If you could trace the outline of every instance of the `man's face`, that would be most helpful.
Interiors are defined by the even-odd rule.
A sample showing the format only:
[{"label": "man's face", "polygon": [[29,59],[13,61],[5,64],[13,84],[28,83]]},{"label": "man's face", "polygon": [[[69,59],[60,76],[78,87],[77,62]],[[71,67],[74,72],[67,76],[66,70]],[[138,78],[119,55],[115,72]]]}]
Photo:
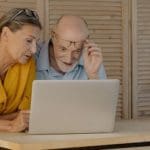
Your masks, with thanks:
[{"label": "man's face", "polygon": [[56,69],[61,72],[65,73],[69,70],[79,61],[82,51],[84,43],[87,38],[87,35],[83,36],[84,38],[80,39],[82,38],[76,40],[76,39],[73,41],[65,40],[67,39],[63,38],[63,34],[62,36],[57,33],[53,32],[53,39],[54,55],[55,65],[58,67],[54,69]]}]

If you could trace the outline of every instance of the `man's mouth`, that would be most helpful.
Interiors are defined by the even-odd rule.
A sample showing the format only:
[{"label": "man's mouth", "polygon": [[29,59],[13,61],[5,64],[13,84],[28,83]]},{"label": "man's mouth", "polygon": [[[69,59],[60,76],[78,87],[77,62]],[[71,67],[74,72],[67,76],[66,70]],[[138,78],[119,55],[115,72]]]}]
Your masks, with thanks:
[{"label": "man's mouth", "polygon": [[69,63],[63,62],[64,64],[68,66],[72,66],[73,64],[74,63]]}]

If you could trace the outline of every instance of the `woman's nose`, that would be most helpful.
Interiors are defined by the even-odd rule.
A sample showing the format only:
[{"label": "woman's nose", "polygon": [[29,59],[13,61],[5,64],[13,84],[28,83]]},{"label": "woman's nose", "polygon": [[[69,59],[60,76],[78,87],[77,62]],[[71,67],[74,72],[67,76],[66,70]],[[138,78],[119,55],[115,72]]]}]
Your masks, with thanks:
[{"label": "woman's nose", "polygon": [[35,54],[37,50],[36,42],[35,41],[32,45],[31,50],[32,54]]}]

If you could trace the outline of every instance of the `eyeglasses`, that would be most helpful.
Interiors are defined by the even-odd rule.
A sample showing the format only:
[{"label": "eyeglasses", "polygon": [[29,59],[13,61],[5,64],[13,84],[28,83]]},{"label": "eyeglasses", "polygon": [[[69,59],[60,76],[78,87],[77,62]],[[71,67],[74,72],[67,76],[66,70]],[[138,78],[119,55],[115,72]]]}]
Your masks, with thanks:
[{"label": "eyeglasses", "polygon": [[59,43],[63,43],[65,47],[69,48],[72,44],[73,44],[75,48],[82,48],[84,43],[86,40],[86,39],[90,38],[89,37],[89,34],[85,39],[85,40],[80,41],[73,41],[67,40],[60,38],[60,37],[56,32],[52,31],[52,37],[55,37],[58,41]]},{"label": "eyeglasses", "polygon": [[22,14],[26,15],[27,16],[32,17],[32,19],[38,20],[39,18],[38,14],[34,11],[26,8],[22,9],[20,9],[15,15],[11,17],[10,21],[12,21],[16,19],[16,17]]}]

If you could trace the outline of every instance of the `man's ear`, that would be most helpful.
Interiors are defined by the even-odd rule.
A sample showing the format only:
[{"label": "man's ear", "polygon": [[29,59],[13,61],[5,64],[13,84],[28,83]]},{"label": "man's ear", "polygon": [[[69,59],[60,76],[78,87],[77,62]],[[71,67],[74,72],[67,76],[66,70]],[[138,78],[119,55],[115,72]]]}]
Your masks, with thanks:
[{"label": "man's ear", "polygon": [[51,31],[51,38],[52,42],[54,42],[55,36],[55,26],[54,26]]},{"label": "man's ear", "polygon": [[56,26],[55,24],[52,28],[51,33],[52,38],[53,38],[56,32]]},{"label": "man's ear", "polygon": [[53,40],[54,36],[54,31],[52,29],[51,33],[51,37]]},{"label": "man's ear", "polygon": [[5,39],[3,40],[7,41],[10,34],[11,34],[11,30],[7,27],[3,27],[1,34],[1,39]]}]

